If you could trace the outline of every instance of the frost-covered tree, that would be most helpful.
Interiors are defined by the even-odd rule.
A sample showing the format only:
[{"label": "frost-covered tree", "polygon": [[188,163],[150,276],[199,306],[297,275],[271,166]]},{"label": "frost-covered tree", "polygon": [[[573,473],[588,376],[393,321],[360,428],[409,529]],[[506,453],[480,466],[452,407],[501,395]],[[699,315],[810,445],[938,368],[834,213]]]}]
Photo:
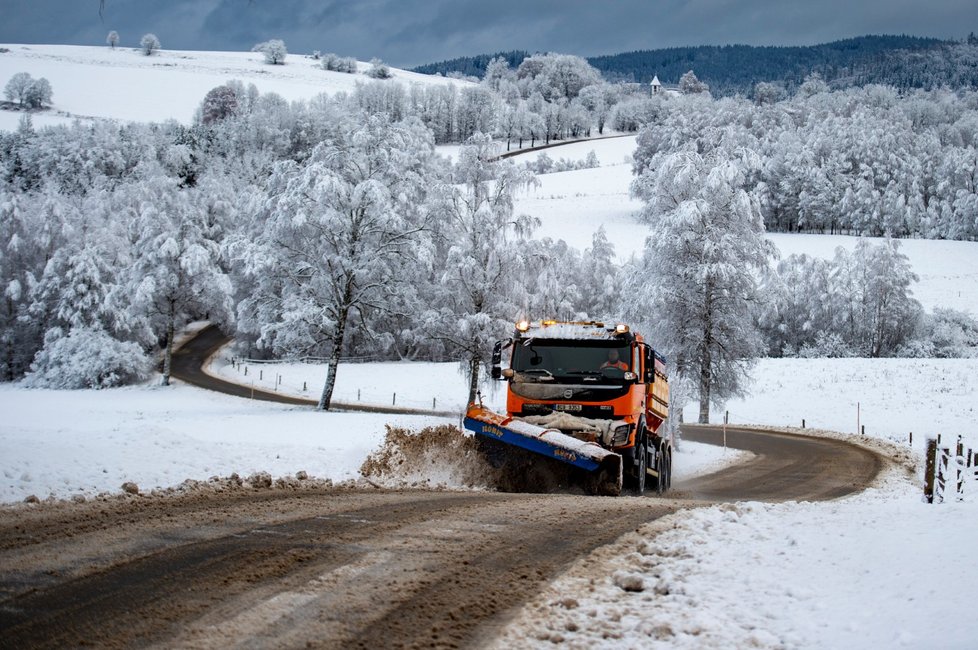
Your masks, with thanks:
[{"label": "frost-covered tree", "polygon": [[703,94],[709,92],[709,86],[698,79],[693,71],[691,70],[681,76],[679,83],[679,90],[685,94]]},{"label": "frost-covered tree", "polygon": [[47,215],[40,209],[38,195],[30,196],[17,191],[13,188],[0,185],[0,379],[9,381],[18,377],[26,371],[33,356],[40,345],[44,330],[30,315],[30,288],[43,271],[45,258],[61,244],[56,224],[50,223]]},{"label": "frost-covered tree", "polygon": [[22,106],[26,105],[27,94],[34,81],[30,74],[25,72],[22,72],[14,74],[4,87],[4,95],[8,101],[16,101]]},{"label": "frost-covered tree", "polygon": [[225,119],[234,115],[239,110],[239,101],[238,92],[232,87],[228,85],[221,85],[210,90],[205,96],[198,111],[198,120],[203,124],[211,124]]},{"label": "frost-covered tree", "polygon": [[155,34],[147,33],[140,39],[140,48],[144,55],[149,56],[161,47],[160,41]]},{"label": "frost-covered tree", "polygon": [[373,58],[370,63],[370,67],[365,74],[374,79],[388,79],[392,77],[392,74],[390,68],[383,61],[378,58]]},{"label": "frost-covered tree", "polygon": [[522,301],[520,287],[528,279],[521,275],[523,260],[519,244],[531,231],[535,223],[530,217],[515,214],[514,203],[516,192],[534,182],[532,174],[509,161],[497,161],[498,152],[490,135],[474,134],[462,148],[453,175],[453,184],[440,187],[436,206],[439,228],[437,232],[441,263],[436,277],[434,306],[424,316],[425,326],[431,337],[444,342],[464,364],[469,381],[469,402],[474,401],[479,384],[480,368],[488,359],[493,342],[503,336],[519,313]]},{"label": "frost-covered tree", "polygon": [[602,82],[600,73],[584,59],[578,56],[550,53],[533,55],[524,59],[517,69],[516,74],[517,79],[523,89],[523,96],[527,97],[534,92],[539,92],[546,100],[571,99],[576,98],[585,87]]},{"label": "frost-covered tree", "polygon": [[476,133],[490,133],[494,131],[498,108],[498,100],[494,93],[483,87],[474,86],[463,88],[459,94],[457,127],[459,136],[466,139]]},{"label": "frost-covered tree", "polygon": [[414,274],[406,268],[427,225],[427,215],[423,210],[428,174],[434,151],[430,135],[418,121],[391,124],[383,115],[366,117],[360,124],[347,124],[331,139],[317,146],[305,164],[283,163],[278,166],[270,181],[269,196],[261,212],[265,225],[254,244],[240,244],[237,253],[257,289],[238,306],[240,326],[257,334],[257,345],[285,354],[325,353],[330,358],[318,409],[329,410],[339,362],[351,329],[356,328],[381,350],[391,342],[373,331],[374,320],[386,313],[397,312],[404,287],[410,287]]},{"label": "frost-covered tree", "polygon": [[768,353],[773,356],[792,356],[805,346],[811,346],[821,334],[832,333],[838,299],[833,278],[834,267],[830,261],[802,254],[790,256],[779,262],[777,268],[765,273],[763,279],[763,308],[759,316],[759,323],[767,343]]},{"label": "frost-covered tree", "polygon": [[747,177],[758,160],[748,152],[740,152],[735,156],[718,149],[706,156],[690,151],[665,155],[633,182],[633,193],[647,201],[642,213],[651,226],[644,254],[634,269],[630,293],[636,300],[626,306],[636,320],[648,322],[658,344],[673,360],[674,371],[697,386],[700,423],[709,422],[710,405],[742,393],[747,373],[764,346],[754,319],[758,296],[758,277],[774,253],[772,244],[764,239],[764,229],[757,197],[745,189]]},{"label": "frost-covered tree", "polygon": [[591,247],[585,250],[582,259],[582,296],[584,300],[583,308],[590,317],[597,319],[608,319],[619,314],[624,291],[621,282],[620,266],[616,263],[614,246],[608,239],[603,225],[593,234]]},{"label": "frost-covered tree", "polygon": [[823,79],[821,75],[817,72],[813,72],[806,77],[801,85],[798,87],[797,96],[807,98],[822,93],[827,93],[830,89],[828,85]]},{"label": "frost-covered tree", "polygon": [[143,171],[146,177],[133,188],[132,207],[134,236],[132,265],[114,300],[114,304],[131,301],[133,311],[164,345],[163,385],[169,384],[175,330],[191,318],[206,316],[218,323],[226,325],[231,320],[232,306],[231,295],[232,289],[223,261],[220,237],[208,212],[195,204],[192,190],[181,189],[178,180],[167,177],[150,167]]},{"label": "frost-covered tree", "polygon": [[772,82],[759,82],[754,85],[753,94],[753,99],[756,104],[760,105],[771,104],[775,103],[784,97],[785,93],[783,85]]},{"label": "frost-covered tree", "polygon": [[106,38],[106,43],[114,50],[119,41],[119,33],[115,30],[110,30]]},{"label": "frost-covered tree", "polygon": [[277,39],[270,40],[256,44],[252,49],[253,52],[259,52],[263,54],[265,63],[272,65],[283,65],[287,56],[287,49],[284,41]]},{"label": "frost-covered tree", "polygon": [[921,305],[912,296],[911,285],[918,280],[905,254],[899,252],[899,241],[889,239],[877,246],[861,238],[851,254],[841,247],[837,249],[835,262],[838,286],[837,290],[841,298],[836,316],[838,320],[837,330],[847,339],[858,354],[868,357],[890,356],[911,337],[917,327],[922,311]]},{"label": "frost-covered tree", "polygon": [[24,97],[23,104],[29,108],[40,108],[46,104],[50,104],[53,97],[53,91],[50,82],[44,77],[33,80],[27,88]]}]

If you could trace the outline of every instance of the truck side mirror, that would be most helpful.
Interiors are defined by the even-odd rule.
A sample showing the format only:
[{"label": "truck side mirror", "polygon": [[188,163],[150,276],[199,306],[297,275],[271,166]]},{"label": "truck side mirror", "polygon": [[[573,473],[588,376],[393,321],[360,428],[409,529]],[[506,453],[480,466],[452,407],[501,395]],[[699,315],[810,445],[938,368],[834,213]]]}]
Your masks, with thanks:
[{"label": "truck side mirror", "polygon": [[501,368],[502,351],[504,344],[508,343],[508,341],[499,340],[494,343],[491,359],[492,366],[491,369],[491,378],[495,380],[500,380],[502,375]]},{"label": "truck side mirror", "polygon": [[649,346],[644,346],[645,354],[645,382],[649,384],[653,384],[655,380],[655,354],[653,349]]}]

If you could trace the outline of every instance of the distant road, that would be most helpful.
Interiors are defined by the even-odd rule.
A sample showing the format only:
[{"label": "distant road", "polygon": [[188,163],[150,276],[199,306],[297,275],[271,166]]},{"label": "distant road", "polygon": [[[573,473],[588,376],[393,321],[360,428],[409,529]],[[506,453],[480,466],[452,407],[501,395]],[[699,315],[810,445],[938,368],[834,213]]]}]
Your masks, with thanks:
[{"label": "distant road", "polygon": [[[208,359],[222,347],[231,341],[232,337],[225,335],[216,326],[211,325],[201,331],[174,353],[171,368],[172,376],[194,386],[239,397],[280,403],[316,407],[317,401],[259,389],[218,378],[206,373],[203,369]],[[459,416],[458,412],[391,407],[339,402],[334,400],[331,405],[331,410],[340,410],[410,415],[429,415],[451,417]]]},{"label": "distant road", "polygon": [[552,142],[548,144],[539,145],[508,151],[500,155],[498,159],[504,159],[527,153],[563,146],[588,142],[627,137],[636,137],[638,133],[629,133],[627,134],[620,134],[601,136],[590,138]]}]

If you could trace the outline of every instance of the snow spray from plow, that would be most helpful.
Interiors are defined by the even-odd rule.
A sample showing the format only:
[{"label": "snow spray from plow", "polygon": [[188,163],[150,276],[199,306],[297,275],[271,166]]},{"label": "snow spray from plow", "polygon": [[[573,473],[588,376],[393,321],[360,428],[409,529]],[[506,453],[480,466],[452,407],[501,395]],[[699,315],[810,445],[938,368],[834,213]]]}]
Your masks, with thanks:
[{"label": "snow spray from plow", "polygon": [[[383,444],[365,460],[360,469],[361,476],[375,487],[390,489],[450,489],[498,490],[508,492],[552,493],[556,492],[580,494],[584,491],[606,495],[619,487],[614,479],[606,486],[597,481],[597,477],[605,475],[602,471],[592,472],[564,461],[540,462],[540,456],[516,447],[499,443],[480,435],[470,435],[451,425],[442,425],[415,431],[389,426]],[[620,460],[611,459],[612,468],[608,473],[617,479],[620,475]]]}]

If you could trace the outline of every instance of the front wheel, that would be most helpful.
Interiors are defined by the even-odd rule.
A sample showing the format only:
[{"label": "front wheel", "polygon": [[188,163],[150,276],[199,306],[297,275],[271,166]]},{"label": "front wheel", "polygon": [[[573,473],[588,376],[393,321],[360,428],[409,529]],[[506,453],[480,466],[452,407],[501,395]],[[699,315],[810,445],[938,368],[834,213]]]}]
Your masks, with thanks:
[{"label": "front wheel", "polygon": [[647,472],[647,446],[644,440],[636,447],[635,452],[639,461],[636,467],[636,475],[633,486],[635,495],[640,496],[644,494],[646,486]]}]

